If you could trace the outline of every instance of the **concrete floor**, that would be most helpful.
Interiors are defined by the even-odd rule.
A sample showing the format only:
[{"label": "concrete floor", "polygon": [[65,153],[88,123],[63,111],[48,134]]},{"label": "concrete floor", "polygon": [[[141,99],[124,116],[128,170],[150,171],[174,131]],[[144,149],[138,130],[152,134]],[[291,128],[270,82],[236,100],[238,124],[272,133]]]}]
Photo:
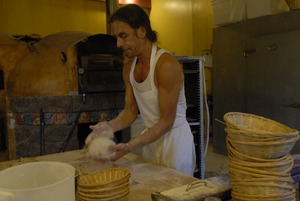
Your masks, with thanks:
[{"label": "concrete floor", "polygon": [[215,177],[223,174],[227,174],[228,172],[228,165],[227,161],[228,157],[227,156],[218,154],[213,152],[213,150],[212,143],[210,143],[208,147],[208,149],[206,155],[204,159],[205,163],[205,178]]}]

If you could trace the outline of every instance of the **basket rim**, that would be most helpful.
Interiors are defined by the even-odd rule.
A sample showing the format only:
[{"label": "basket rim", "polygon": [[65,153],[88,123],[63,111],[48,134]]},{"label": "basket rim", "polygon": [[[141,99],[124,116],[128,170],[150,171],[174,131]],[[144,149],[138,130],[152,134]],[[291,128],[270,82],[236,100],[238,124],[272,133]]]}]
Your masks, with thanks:
[{"label": "basket rim", "polygon": [[286,157],[283,157],[283,160],[277,161],[267,161],[261,162],[245,161],[235,157],[233,157],[229,155],[228,158],[228,162],[230,162],[234,163],[238,165],[249,167],[251,167],[250,166],[254,168],[275,167],[277,166],[288,165],[290,162],[293,166],[294,162],[293,157],[292,158],[291,154],[287,154]]},{"label": "basket rim", "polygon": [[[290,189],[294,189],[293,182],[285,181],[274,181],[269,179],[267,180],[255,179],[244,181],[231,179],[229,182],[229,185],[232,186],[239,186],[239,187],[243,186],[248,187],[252,186],[273,187],[277,187]],[[276,182],[278,183],[273,183]]]},{"label": "basket rim", "polygon": [[252,183],[250,182],[255,183],[256,183],[256,182],[262,186],[267,182],[287,182],[293,184],[293,179],[290,177],[280,177],[282,178],[276,177],[263,177],[259,178],[254,178],[238,179],[231,179],[230,182],[238,182],[240,186],[240,184],[250,185]]},{"label": "basket rim", "polygon": [[95,187],[91,188],[87,187],[83,187],[78,185],[77,189],[79,190],[77,191],[92,193],[103,193],[119,190],[121,188],[127,187],[130,183],[129,184],[129,180],[125,182],[120,184],[120,185],[109,187],[97,187],[99,188]]},{"label": "basket rim", "polygon": [[269,175],[270,176],[290,176],[290,171],[292,168],[293,164],[292,164],[284,171],[269,171],[257,169],[255,168],[247,167],[235,164],[236,163],[229,162],[229,170],[234,170],[238,172],[244,171],[245,172],[250,172],[247,174],[253,174],[251,173],[258,174],[256,175],[263,174],[260,176],[265,176]]},{"label": "basket rim", "polygon": [[238,192],[233,189],[231,193],[234,195],[240,196],[238,195],[244,196],[248,198],[253,198],[253,196],[261,198],[272,198],[274,196],[276,198],[280,197],[281,199],[286,197],[293,196],[293,195],[296,191],[294,187],[293,189],[290,189],[290,191],[285,193],[271,194],[250,194],[246,192],[242,194],[243,193]]},{"label": "basket rim", "polygon": [[128,196],[129,196],[129,192],[126,192],[128,193],[123,196],[124,197],[120,197],[112,198],[114,197],[108,198],[92,198],[81,196],[81,195],[77,193],[78,198],[80,198],[80,200],[85,201],[109,201],[116,200],[121,201],[125,200],[123,201],[127,200]]},{"label": "basket rim", "polygon": [[226,133],[230,132],[231,133],[239,134],[248,135],[252,137],[263,138],[272,138],[277,139],[295,136],[299,135],[299,131],[294,129],[292,129],[290,130],[294,132],[286,133],[277,133],[261,132],[257,132],[250,130],[246,130],[236,129],[229,127],[227,127],[224,129]]},{"label": "basket rim", "polygon": [[294,199],[292,198],[295,198],[295,194],[292,194],[288,196],[281,198],[283,197],[278,198],[261,198],[255,199],[257,198],[251,198],[243,196],[235,195],[233,194],[232,198],[235,199],[246,201],[261,201],[261,199],[263,199],[265,201],[280,201],[288,199],[291,200],[289,199],[293,199],[292,201],[294,201]]},{"label": "basket rim", "polygon": [[[241,127],[234,124],[228,120],[228,117],[234,115],[240,115],[254,118],[264,120],[266,121],[282,127],[292,130],[297,131],[298,133],[300,132],[287,126],[283,124],[269,118],[268,118],[253,114],[241,112],[227,112],[223,117],[223,118],[225,121],[227,126],[240,130],[248,131],[252,131],[249,129],[241,128]],[[272,134],[273,132],[260,131],[263,133],[268,133]]]},{"label": "basket rim", "polygon": [[[115,167],[114,168],[110,168],[97,171],[90,174],[88,174],[82,177],[78,180],[78,184],[79,186],[87,188],[88,187],[92,187],[115,186],[121,181],[127,181],[130,177],[130,172],[127,168]],[[117,178],[113,180],[105,182],[100,183],[86,184],[82,182],[89,177],[92,177],[99,174],[104,174],[107,172],[117,172],[119,171],[123,171],[124,173],[125,174],[120,177],[121,178]]]},{"label": "basket rim", "polygon": [[80,191],[77,191],[77,194],[79,194],[83,197],[89,198],[106,199],[110,199],[108,200],[121,198],[125,195],[130,192],[129,186],[125,188],[118,192],[106,194],[93,194]]},{"label": "basket rim", "polygon": [[287,156],[291,154],[288,154],[278,158],[274,158],[268,159],[255,157],[248,155],[245,154],[237,150],[231,145],[230,140],[229,142],[227,138],[226,139],[227,144],[226,142],[226,144],[228,152],[232,154],[234,156],[238,156],[236,157],[240,156],[247,159],[248,160],[263,162],[267,162],[265,161],[272,162],[276,162],[286,159],[286,157],[289,157]]},{"label": "basket rim", "polygon": [[296,136],[292,138],[293,139],[278,141],[261,142],[259,141],[256,142],[252,141],[250,142],[246,141],[242,141],[233,139],[228,136],[227,136],[229,141],[232,142],[241,144],[246,145],[263,146],[269,146],[278,145],[282,145],[290,143],[293,143],[299,140],[299,135]]}]

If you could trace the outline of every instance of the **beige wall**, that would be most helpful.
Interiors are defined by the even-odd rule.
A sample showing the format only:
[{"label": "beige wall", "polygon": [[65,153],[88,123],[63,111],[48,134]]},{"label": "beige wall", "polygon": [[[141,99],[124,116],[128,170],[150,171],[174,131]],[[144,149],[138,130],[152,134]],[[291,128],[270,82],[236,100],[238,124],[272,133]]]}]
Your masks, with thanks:
[{"label": "beige wall", "polygon": [[[28,35],[34,33],[44,36],[55,33],[65,31],[81,31],[93,34],[102,33],[106,33],[106,10],[105,3],[89,0],[0,0],[0,32],[12,35]],[[212,41],[212,28],[213,24],[211,2],[210,0],[152,0],[152,8],[150,13],[150,17],[153,28],[159,33],[159,45],[162,47],[179,55],[198,56],[202,55],[202,49],[211,49]]]},{"label": "beige wall", "polygon": [[159,32],[159,45],[164,48],[178,55],[195,56],[201,56],[204,49],[211,49],[212,43],[213,14],[211,3],[211,0],[152,0],[152,7],[150,17],[153,29]]},{"label": "beige wall", "polygon": [[89,0],[16,0],[0,0],[0,33],[24,35],[35,33],[44,36],[54,33],[66,31],[81,31],[93,34],[100,33],[106,33],[106,12],[105,3]]},{"label": "beige wall", "polygon": [[173,52],[177,55],[193,55],[193,41],[192,34],[193,36],[192,25],[192,4],[191,0],[152,0],[152,6],[150,15],[150,19],[152,24],[153,29],[159,33],[159,46],[163,47],[169,51]]},{"label": "beige wall", "polygon": [[194,56],[198,56],[202,55],[202,51],[206,49],[207,50],[211,50],[212,42],[213,41],[212,36],[212,29],[214,26],[213,12],[211,4],[211,0],[192,0],[193,10],[193,17],[192,15],[193,23],[192,27],[193,31],[193,50]]}]

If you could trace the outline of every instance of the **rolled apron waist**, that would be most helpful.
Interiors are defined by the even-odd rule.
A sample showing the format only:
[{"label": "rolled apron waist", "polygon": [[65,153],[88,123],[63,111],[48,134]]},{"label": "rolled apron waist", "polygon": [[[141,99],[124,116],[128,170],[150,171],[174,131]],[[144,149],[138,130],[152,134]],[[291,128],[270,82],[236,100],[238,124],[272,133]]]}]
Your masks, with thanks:
[{"label": "rolled apron waist", "polygon": [[[186,123],[188,123],[185,116],[184,117],[176,118],[175,120],[172,128],[169,132],[172,130],[180,127]],[[150,128],[145,126],[145,128],[142,132],[141,134],[143,134],[149,130]]]}]

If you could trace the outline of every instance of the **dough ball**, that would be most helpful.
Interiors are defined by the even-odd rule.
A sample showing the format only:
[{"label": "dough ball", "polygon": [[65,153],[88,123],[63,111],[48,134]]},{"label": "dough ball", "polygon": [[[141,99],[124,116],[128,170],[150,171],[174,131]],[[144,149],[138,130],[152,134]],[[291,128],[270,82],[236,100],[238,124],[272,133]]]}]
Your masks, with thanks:
[{"label": "dough ball", "polygon": [[109,150],[109,148],[111,145],[115,145],[115,142],[112,140],[108,138],[100,137],[93,139],[91,143],[89,144],[88,149],[88,155],[93,158],[96,157],[96,158],[100,156],[106,156],[112,153],[112,150]]},{"label": "dough ball", "polygon": [[112,139],[114,138],[114,134],[113,130],[110,126],[105,124],[101,124],[101,125],[95,127],[95,129],[93,131],[93,135],[100,137],[104,137]]}]

